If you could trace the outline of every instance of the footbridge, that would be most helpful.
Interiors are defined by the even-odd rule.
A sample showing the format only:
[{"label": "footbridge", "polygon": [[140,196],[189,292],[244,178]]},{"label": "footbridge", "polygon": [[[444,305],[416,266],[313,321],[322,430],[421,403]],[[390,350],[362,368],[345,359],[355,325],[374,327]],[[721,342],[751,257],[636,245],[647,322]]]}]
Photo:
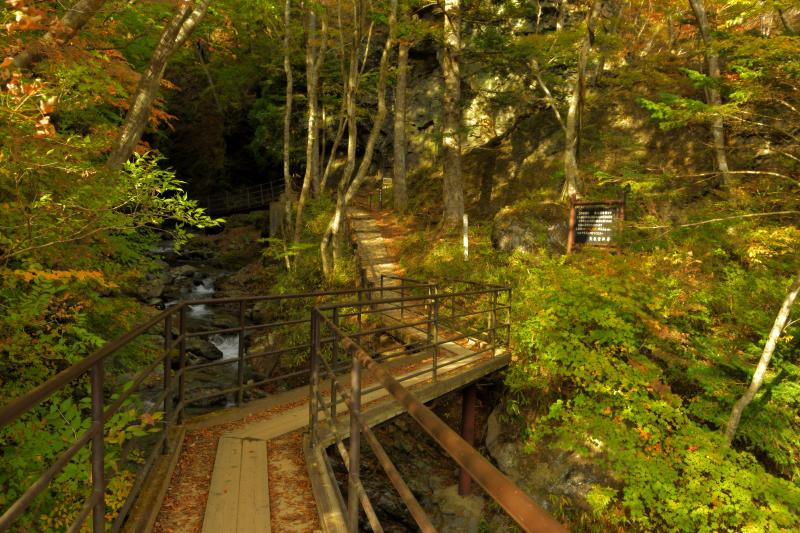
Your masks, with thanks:
[{"label": "footbridge", "polygon": [[234,214],[245,213],[252,211],[268,209],[271,203],[279,200],[285,189],[285,184],[281,181],[257,184],[252,186],[243,187],[211,195],[202,196],[197,198],[199,205],[205,209],[209,216],[225,216]]},{"label": "footbridge", "polygon": [[[459,434],[425,406],[425,402],[463,388],[509,364],[510,288],[469,281],[425,281],[384,273],[366,234],[361,236],[358,254],[361,266],[360,287],[333,291],[185,301],[164,310],[0,410],[0,428],[35,416],[37,406],[55,402],[69,386],[84,382],[91,399],[84,412],[86,430],[76,435],[27,489],[2,505],[0,531],[39,530],[35,518],[26,513],[37,497],[43,497],[69,464],[91,471],[80,508],[65,529],[71,531],[199,530],[206,532],[359,531],[368,525],[373,531],[384,531],[360,477],[362,444],[370,447],[421,531],[435,531],[432,522],[403,478],[411,473],[398,470],[372,430],[375,425],[406,412],[442,449],[460,469],[460,488],[467,493],[473,480],[526,531],[566,531],[561,526],[472,446],[468,406]],[[178,466],[200,452],[186,437],[201,432],[214,435],[216,447],[210,476],[193,488],[202,498],[196,521],[185,527],[160,527],[157,521],[173,485],[190,472]],[[233,335],[239,341],[236,357],[203,362],[191,361],[192,344],[215,335]],[[196,327],[187,317],[193,306],[218,306],[237,316],[236,323],[212,328]],[[278,457],[280,438],[297,434],[307,486]],[[145,368],[124,380],[108,378],[119,354],[136,349],[147,361]],[[120,440],[119,414],[132,412],[150,424],[146,431],[132,432]],[[123,472],[134,472],[123,499],[108,500],[109,488]],[[317,515],[288,522],[279,518],[301,505],[311,505]],[[346,479],[335,476],[329,453],[340,453],[347,468]],[[228,377],[226,388],[209,389],[206,379],[209,373]],[[208,402],[221,399],[226,407],[209,413]],[[354,219],[352,232],[370,232]],[[3,453],[13,453],[13,439]]]}]

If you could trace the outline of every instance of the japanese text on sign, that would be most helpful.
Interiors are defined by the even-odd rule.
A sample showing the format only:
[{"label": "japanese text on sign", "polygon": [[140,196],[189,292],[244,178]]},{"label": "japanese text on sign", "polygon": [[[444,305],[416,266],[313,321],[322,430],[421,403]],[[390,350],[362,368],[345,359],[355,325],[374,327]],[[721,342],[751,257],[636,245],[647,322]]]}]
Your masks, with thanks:
[{"label": "japanese text on sign", "polygon": [[575,217],[575,244],[600,245],[608,245],[612,243],[614,235],[614,229],[617,216],[617,208],[608,206],[576,206]]}]

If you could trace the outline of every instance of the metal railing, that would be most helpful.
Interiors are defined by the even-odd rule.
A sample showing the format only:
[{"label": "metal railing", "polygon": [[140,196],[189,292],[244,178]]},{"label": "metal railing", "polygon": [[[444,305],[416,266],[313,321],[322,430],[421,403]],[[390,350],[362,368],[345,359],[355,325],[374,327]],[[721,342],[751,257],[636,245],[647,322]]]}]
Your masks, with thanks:
[{"label": "metal railing", "polygon": [[[357,320],[349,310],[354,303],[336,303],[314,307],[311,319],[311,368],[308,445],[312,455],[323,458],[328,472],[334,468],[323,448],[334,441],[347,470],[347,502],[337,486],[337,498],[344,509],[346,528],[352,533],[359,531],[359,514],[362,509],[374,531],[382,531],[378,517],[360,481],[361,440],[362,434],[421,531],[435,531],[431,521],[376,438],[362,412],[362,399],[368,393],[383,389],[440,445],[442,449],[504,509],[525,531],[562,532],[566,530],[519,488],[405,388],[402,383],[427,373],[433,383],[439,378],[439,373],[468,358],[495,357],[506,352],[510,322],[499,323],[498,313],[510,309],[511,292],[507,287],[481,285],[470,282],[454,282],[468,286],[468,290],[457,292],[440,292],[438,286],[406,285],[417,280],[385,275],[380,277],[379,298],[357,314]],[[400,352],[405,353],[414,351],[428,355],[431,362],[396,379],[385,366],[386,361],[399,354],[392,348],[385,350],[377,339],[381,335],[399,335],[410,329],[425,333],[423,342]],[[441,348],[450,344],[478,338],[486,340],[466,355],[450,357],[444,362],[438,356]],[[349,441],[345,447],[339,418],[346,409]],[[349,389],[341,383],[342,358],[350,369]],[[368,386],[361,377],[365,367],[378,382]],[[322,339],[333,339],[327,349],[322,343]],[[399,281],[399,286],[387,286],[388,280]],[[465,323],[470,326],[468,331],[457,328]]]},{"label": "metal railing", "polygon": [[[91,512],[93,532],[105,531],[105,489],[115,471],[106,468],[104,455],[110,440],[105,433],[110,419],[137,399],[141,403],[149,397],[150,406],[144,412],[164,414],[157,437],[130,439],[118,455],[124,458],[135,452],[144,456],[133,485],[111,526],[112,531],[118,531],[124,523],[157,457],[170,450],[175,426],[183,423],[199,403],[213,400],[240,405],[247,400],[265,396],[265,390],[277,383],[306,385],[311,370],[307,355],[312,346],[309,308],[343,298],[356,298],[348,312],[353,313],[366,308],[382,289],[374,286],[323,292],[184,301],[161,312],[9,404],[0,408],[0,428],[5,428],[24,416],[33,416],[37,406],[51,398],[57,392],[67,390],[89,373],[91,388],[91,410],[83,415],[92,419],[89,429],[75,439],[20,496],[0,510],[0,532],[9,529],[83,448],[91,447],[91,492],[67,531],[80,531]],[[136,342],[152,343],[153,335],[163,337],[163,343],[143,369],[130,379],[121,393],[112,395],[110,388],[121,383],[106,384],[106,370],[116,356]],[[217,335],[231,335],[239,343],[235,356],[189,365],[193,339],[210,339]],[[203,321],[191,318],[210,306],[224,309],[236,323],[208,327]],[[295,359],[298,364],[282,373],[258,374],[256,360]],[[204,381],[195,377],[204,370],[218,371],[229,383],[225,388],[208,390],[198,385]],[[249,340],[270,335],[278,340],[257,351]],[[13,441],[2,450],[2,455],[15,453]],[[316,338],[323,346],[334,343],[333,339]],[[422,283],[416,290],[427,292],[430,285]]]},{"label": "metal railing", "polygon": [[265,183],[238,189],[221,194],[205,196],[200,198],[200,205],[206,208],[208,215],[215,216],[245,212],[257,209],[268,207],[269,203],[278,199],[285,189],[285,184],[281,181]]}]

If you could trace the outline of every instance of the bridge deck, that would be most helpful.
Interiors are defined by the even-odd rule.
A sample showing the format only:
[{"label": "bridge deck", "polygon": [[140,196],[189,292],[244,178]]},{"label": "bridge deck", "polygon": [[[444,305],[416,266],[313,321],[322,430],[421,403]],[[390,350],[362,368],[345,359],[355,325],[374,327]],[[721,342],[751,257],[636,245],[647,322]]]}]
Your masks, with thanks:
[{"label": "bridge deck", "polygon": [[[187,425],[187,431],[209,431],[217,439],[214,466],[210,476],[208,498],[203,511],[202,528],[203,533],[224,532],[316,531],[321,528],[328,530],[342,520],[331,477],[320,460],[313,457],[297,458],[300,432],[309,424],[308,386],[253,402],[246,406],[196,418]],[[472,349],[477,343],[468,341],[460,343],[450,342],[440,346],[436,379],[433,375],[433,361],[429,354],[405,356],[383,364],[422,402],[430,401],[505,367],[510,359],[509,355],[495,356],[492,351]],[[351,230],[359,244],[359,255],[367,267],[368,280],[377,281],[381,273],[397,273],[399,267],[388,256],[377,226],[368,213],[354,207]],[[381,386],[362,395],[362,415],[368,425],[373,426],[403,413],[403,409]],[[319,437],[326,446],[349,437],[349,423],[346,415],[333,423],[322,414]],[[395,339],[404,344],[424,344],[427,333],[413,326],[392,332]],[[406,311],[404,318],[398,309],[382,309],[380,316],[384,325],[396,325],[418,320],[419,316]],[[182,531],[196,530],[198,526],[171,524],[170,528],[164,523],[161,530]],[[362,388],[366,389],[376,381],[368,370],[362,377]],[[336,378],[345,389],[349,388],[349,373]],[[330,399],[330,382],[323,382],[320,393]],[[300,509],[315,508],[320,517],[303,514]],[[400,295],[387,289],[384,298],[392,298]],[[341,402],[337,407],[337,413],[344,413],[347,407]],[[192,449],[184,449],[182,454],[192,454]],[[235,426],[220,431],[226,424]],[[286,439],[293,439],[289,446]]]},{"label": "bridge deck", "polygon": [[[234,430],[222,433],[218,446],[203,523],[203,531],[209,533],[217,531],[243,532],[256,531],[249,526],[239,527],[243,520],[258,515],[264,524],[270,517],[270,503],[265,504],[266,511],[248,514],[236,514],[236,509],[242,509],[245,502],[261,502],[269,492],[264,489],[267,482],[267,449],[277,439],[308,427],[307,386],[285,394],[283,400],[301,399],[281,404],[270,403],[268,409],[277,413],[266,418],[242,425]],[[464,348],[455,344],[459,350],[448,351],[456,347],[443,348],[439,363],[445,367],[440,369],[436,382],[431,377],[432,362],[428,357],[404,364],[395,363],[393,374],[399,378],[414,376],[403,382],[421,401],[426,402],[448,393],[508,365],[509,356],[492,357],[487,353],[464,358]],[[365,419],[371,427],[403,413],[402,408],[382,388],[362,396]],[[336,425],[323,424],[320,439],[327,444],[334,444],[337,438],[344,439],[350,434],[347,419],[343,417]],[[253,443],[258,443],[263,459],[262,463],[231,458],[231,446],[253,449]],[[223,413],[204,417],[188,429],[214,426],[216,421],[224,423],[229,421],[232,413]],[[306,485],[298,485],[293,492],[294,506],[302,499],[306,505],[313,505],[315,497]],[[363,380],[365,387],[373,380],[367,371]],[[280,526],[262,531],[287,531]],[[336,412],[345,412],[345,406],[341,403]],[[349,374],[339,378],[343,384],[349,378]],[[287,509],[276,509],[272,506],[278,516]],[[328,397],[329,391],[327,386],[322,393]],[[260,482],[252,482],[250,478],[259,478]],[[308,531],[315,529],[310,523]],[[451,365],[446,366],[450,361],[457,361]]]}]

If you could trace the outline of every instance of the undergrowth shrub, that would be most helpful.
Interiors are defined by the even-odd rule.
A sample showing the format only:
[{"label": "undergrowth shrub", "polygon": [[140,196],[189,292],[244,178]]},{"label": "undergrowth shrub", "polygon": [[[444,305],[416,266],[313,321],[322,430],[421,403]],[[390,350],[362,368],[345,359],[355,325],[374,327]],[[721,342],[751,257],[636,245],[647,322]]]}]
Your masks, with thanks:
[{"label": "undergrowth shrub", "polygon": [[[490,247],[488,226],[472,226],[470,260],[464,262],[460,244],[423,231],[409,237],[403,249],[410,275],[420,278],[469,277],[475,281],[498,282],[513,287],[513,360],[506,374],[506,407],[525,428],[520,440],[535,462],[548,449],[567,450],[585,458],[606,472],[606,482],[593,486],[584,504],[592,510],[584,511],[575,503],[554,507],[556,515],[576,530],[755,531],[794,530],[800,528],[800,430],[797,344],[791,328],[783,334],[765,386],[745,413],[734,447],[727,447],[722,431],[734,401],[743,393],[798,260],[784,252],[794,232],[775,228],[759,231],[744,223],[737,231],[678,234],[666,247],[637,245],[618,255],[587,249],[568,258],[497,253]],[[419,245],[426,241],[434,243],[427,251]],[[769,235],[778,235],[773,247]]]}]

